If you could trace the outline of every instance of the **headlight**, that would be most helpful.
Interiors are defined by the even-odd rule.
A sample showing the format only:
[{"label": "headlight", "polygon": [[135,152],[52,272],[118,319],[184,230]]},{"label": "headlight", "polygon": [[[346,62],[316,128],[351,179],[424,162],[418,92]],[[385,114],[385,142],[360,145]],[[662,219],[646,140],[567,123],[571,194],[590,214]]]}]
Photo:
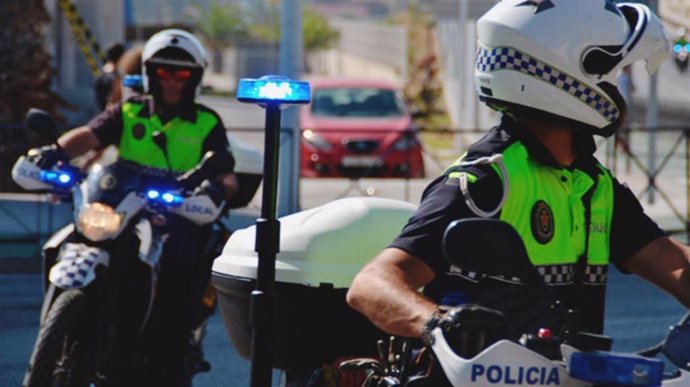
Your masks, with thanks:
[{"label": "headlight", "polygon": [[96,242],[105,240],[114,237],[120,229],[122,221],[122,216],[116,213],[113,208],[105,204],[96,202],[85,205],[79,212],[78,221],[78,228],[82,235],[91,240]]},{"label": "headlight", "polygon": [[309,129],[305,129],[302,134],[304,139],[313,147],[319,150],[330,150],[332,146],[325,138],[317,134],[313,131]]}]

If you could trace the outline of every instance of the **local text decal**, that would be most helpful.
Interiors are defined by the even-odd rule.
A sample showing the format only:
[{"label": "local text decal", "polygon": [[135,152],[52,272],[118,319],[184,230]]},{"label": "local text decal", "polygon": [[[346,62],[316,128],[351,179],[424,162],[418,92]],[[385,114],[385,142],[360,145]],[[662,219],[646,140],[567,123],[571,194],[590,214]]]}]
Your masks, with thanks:
[{"label": "local text decal", "polygon": [[479,364],[473,364],[471,371],[471,381],[474,382],[494,384],[537,385],[552,385],[556,386],[560,385],[559,373],[557,367],[517,367],[494,365],[486,366]]}]

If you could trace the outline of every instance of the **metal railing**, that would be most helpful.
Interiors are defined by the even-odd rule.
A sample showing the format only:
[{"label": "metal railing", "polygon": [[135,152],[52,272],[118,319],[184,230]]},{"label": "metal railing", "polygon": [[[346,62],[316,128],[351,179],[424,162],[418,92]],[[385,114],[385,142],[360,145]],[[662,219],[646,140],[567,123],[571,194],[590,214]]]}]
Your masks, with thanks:
[{"label": "metal railing", "polygon": [[[690,127],[660,127],[650,129],[638,128],[617,133],[604,148],[604,161],[614,174],[620,172],[621,180],[627,182],[645,208],[665,217],[671,216],[677,221],[675,225],[662,227],[669,233],[684,233],[686,238],[690,239]],[[626,164],[621,171],[621,160]],[[602,139],[599,143],[600,150],[604,142]],[[652,149],[650,143],[655,144]]]},{"label": "metal railing", "polygon": [[[660,127],[651,129],[637,128],[621,132],[612,139],[597,138],[597,158],[616,175],[619,180],[630,187],[636,195],[649,215],[668,233],[682,233],[690,240],[690,158],[690,128],[680,127]],[[451,147],[437,148],[427,144],[422,150],[425,166],[425,176],[421,178],[406,176],[395,179],[373,179],[376,173],[351,178],[350,185],[339,192],[335,196],[323,197],[328,192],[321,187],[326,184],[318,184],[319,179],[302,178],[302,185],[309,181],[309,188],[319,190],[322,200],[303,200],[309,193],[302,190],[301,194],[303,207],[307,208],[345,196],[383,196],[418,203],[424,188],[433,179],[440,175],[447,166],[463,153],[464,149],[455,149]],[[420,131],[419,135],[426,137],[428,133],[449,138],[463,136],[462,144],[471,144],[487,131],[485,130],[458,130],[448,129],[434,132]],[[656,143],[656,156],[650,168],[649,143],[652,138]]]}]

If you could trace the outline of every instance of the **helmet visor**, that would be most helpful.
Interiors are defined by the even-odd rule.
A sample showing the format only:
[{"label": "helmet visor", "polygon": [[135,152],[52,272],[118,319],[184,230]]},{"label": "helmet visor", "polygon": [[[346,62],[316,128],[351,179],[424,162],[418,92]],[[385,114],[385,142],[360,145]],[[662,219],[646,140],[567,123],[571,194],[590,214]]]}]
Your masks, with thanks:
[{"label": "helmet visor", "polygon": [[163,81],[175,80],[178,81],[187,81],[192,75],[192,70],[184,68],[177,69],[165,67],[155,67],[155,73],[158,78]]},{"label": "helmet visor", "polygon": [[665,30],[659,18],[644,5],[635,3],[621,3],[617,5],[624,14],[638,13],[638,19],[642,19],[646,20],[644,27],[640,33],[636,43],[629,48],[629,52],[622,61],[621,66],[627,65],[639,60],[645,60],[646,64],[646,69],[649,74],[654,74],[669,54],[670,49],[668,40],[665,33]]}]

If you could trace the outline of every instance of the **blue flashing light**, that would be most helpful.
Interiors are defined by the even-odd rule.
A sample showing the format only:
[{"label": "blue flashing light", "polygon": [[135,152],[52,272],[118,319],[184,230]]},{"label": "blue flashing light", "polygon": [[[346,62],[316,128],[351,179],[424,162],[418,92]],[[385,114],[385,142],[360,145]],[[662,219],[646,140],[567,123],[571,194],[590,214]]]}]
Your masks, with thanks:
[{"label": "blue flashing light", "polygon": [[166,193],[162,195],[163,200],[170,205],[174,207],[181,205],[184,200],[185,199],[181,196],[177,194],[173,193]]},{"label": "blue flashing light", "polygon": [[173,192],[160,191],[156,189],[149,189],[145,194],[147,198],[152,202],[162,204],[166,206],[175,207],[179,206],[184,200],[183,197]]},{"label": "blue flashing light", "polygon": [[690,43],[686,44],[685,44],[684,48],[686,52],[690,52]]},{"label": "blue flashing light", "polygon": [[291,80],[285,77],[279,76],[265,76],[258,79],[250,79],[248,78],[240,79],[237,89],[237,99],[242,102],[259,103],[302,104],[306,104],[310,102],[310,84],[307,82]]},{"label": "blue flashing light", "polygon": [[47,183],[65,188],[70,186],[73,181],[72,175],[66,172],[60,171],[41,171],[39,177],[40,180]]},{"label": "blue flashing light", "polygon": [[140,75],[136,74],[134,75],[125,75],[122,81],[122,85],[126,87],[134,88],[143,86],[143,77]]},{"label": "blue flashing light", "polygon": [[639,355],[594,351],[592,352],[577,352],[573,354],[570,360],[568,369],[571,376],[581,380],[602,384],[611,384],[631,386],[661,386],[663,375],[664,364],[660,359],[646,358]]},{"label": "blue flashing light", "polygon": [[158,198],[160,196],[160,192],[156,190],[149,190],[146,194],[146,196],[150,199],[154,200]]},{"label": "blue flashing light", "polygon": [[175,198],[173,194],[169,193],[165,193],[161,196],[163,201],[167,203],[171,203],[173,202]]},{"label": "blue flashing light", "polygon": [[674,44],[673,49],[674,52],[676,53],[680,53],[683,46],[680,44]]},{"label": "blue flashing light", "polygon": [[58,175],[58,181],[63,184],[67,184],[71,182],[72,178],[69,174],[63,173],[62,173]]}]

